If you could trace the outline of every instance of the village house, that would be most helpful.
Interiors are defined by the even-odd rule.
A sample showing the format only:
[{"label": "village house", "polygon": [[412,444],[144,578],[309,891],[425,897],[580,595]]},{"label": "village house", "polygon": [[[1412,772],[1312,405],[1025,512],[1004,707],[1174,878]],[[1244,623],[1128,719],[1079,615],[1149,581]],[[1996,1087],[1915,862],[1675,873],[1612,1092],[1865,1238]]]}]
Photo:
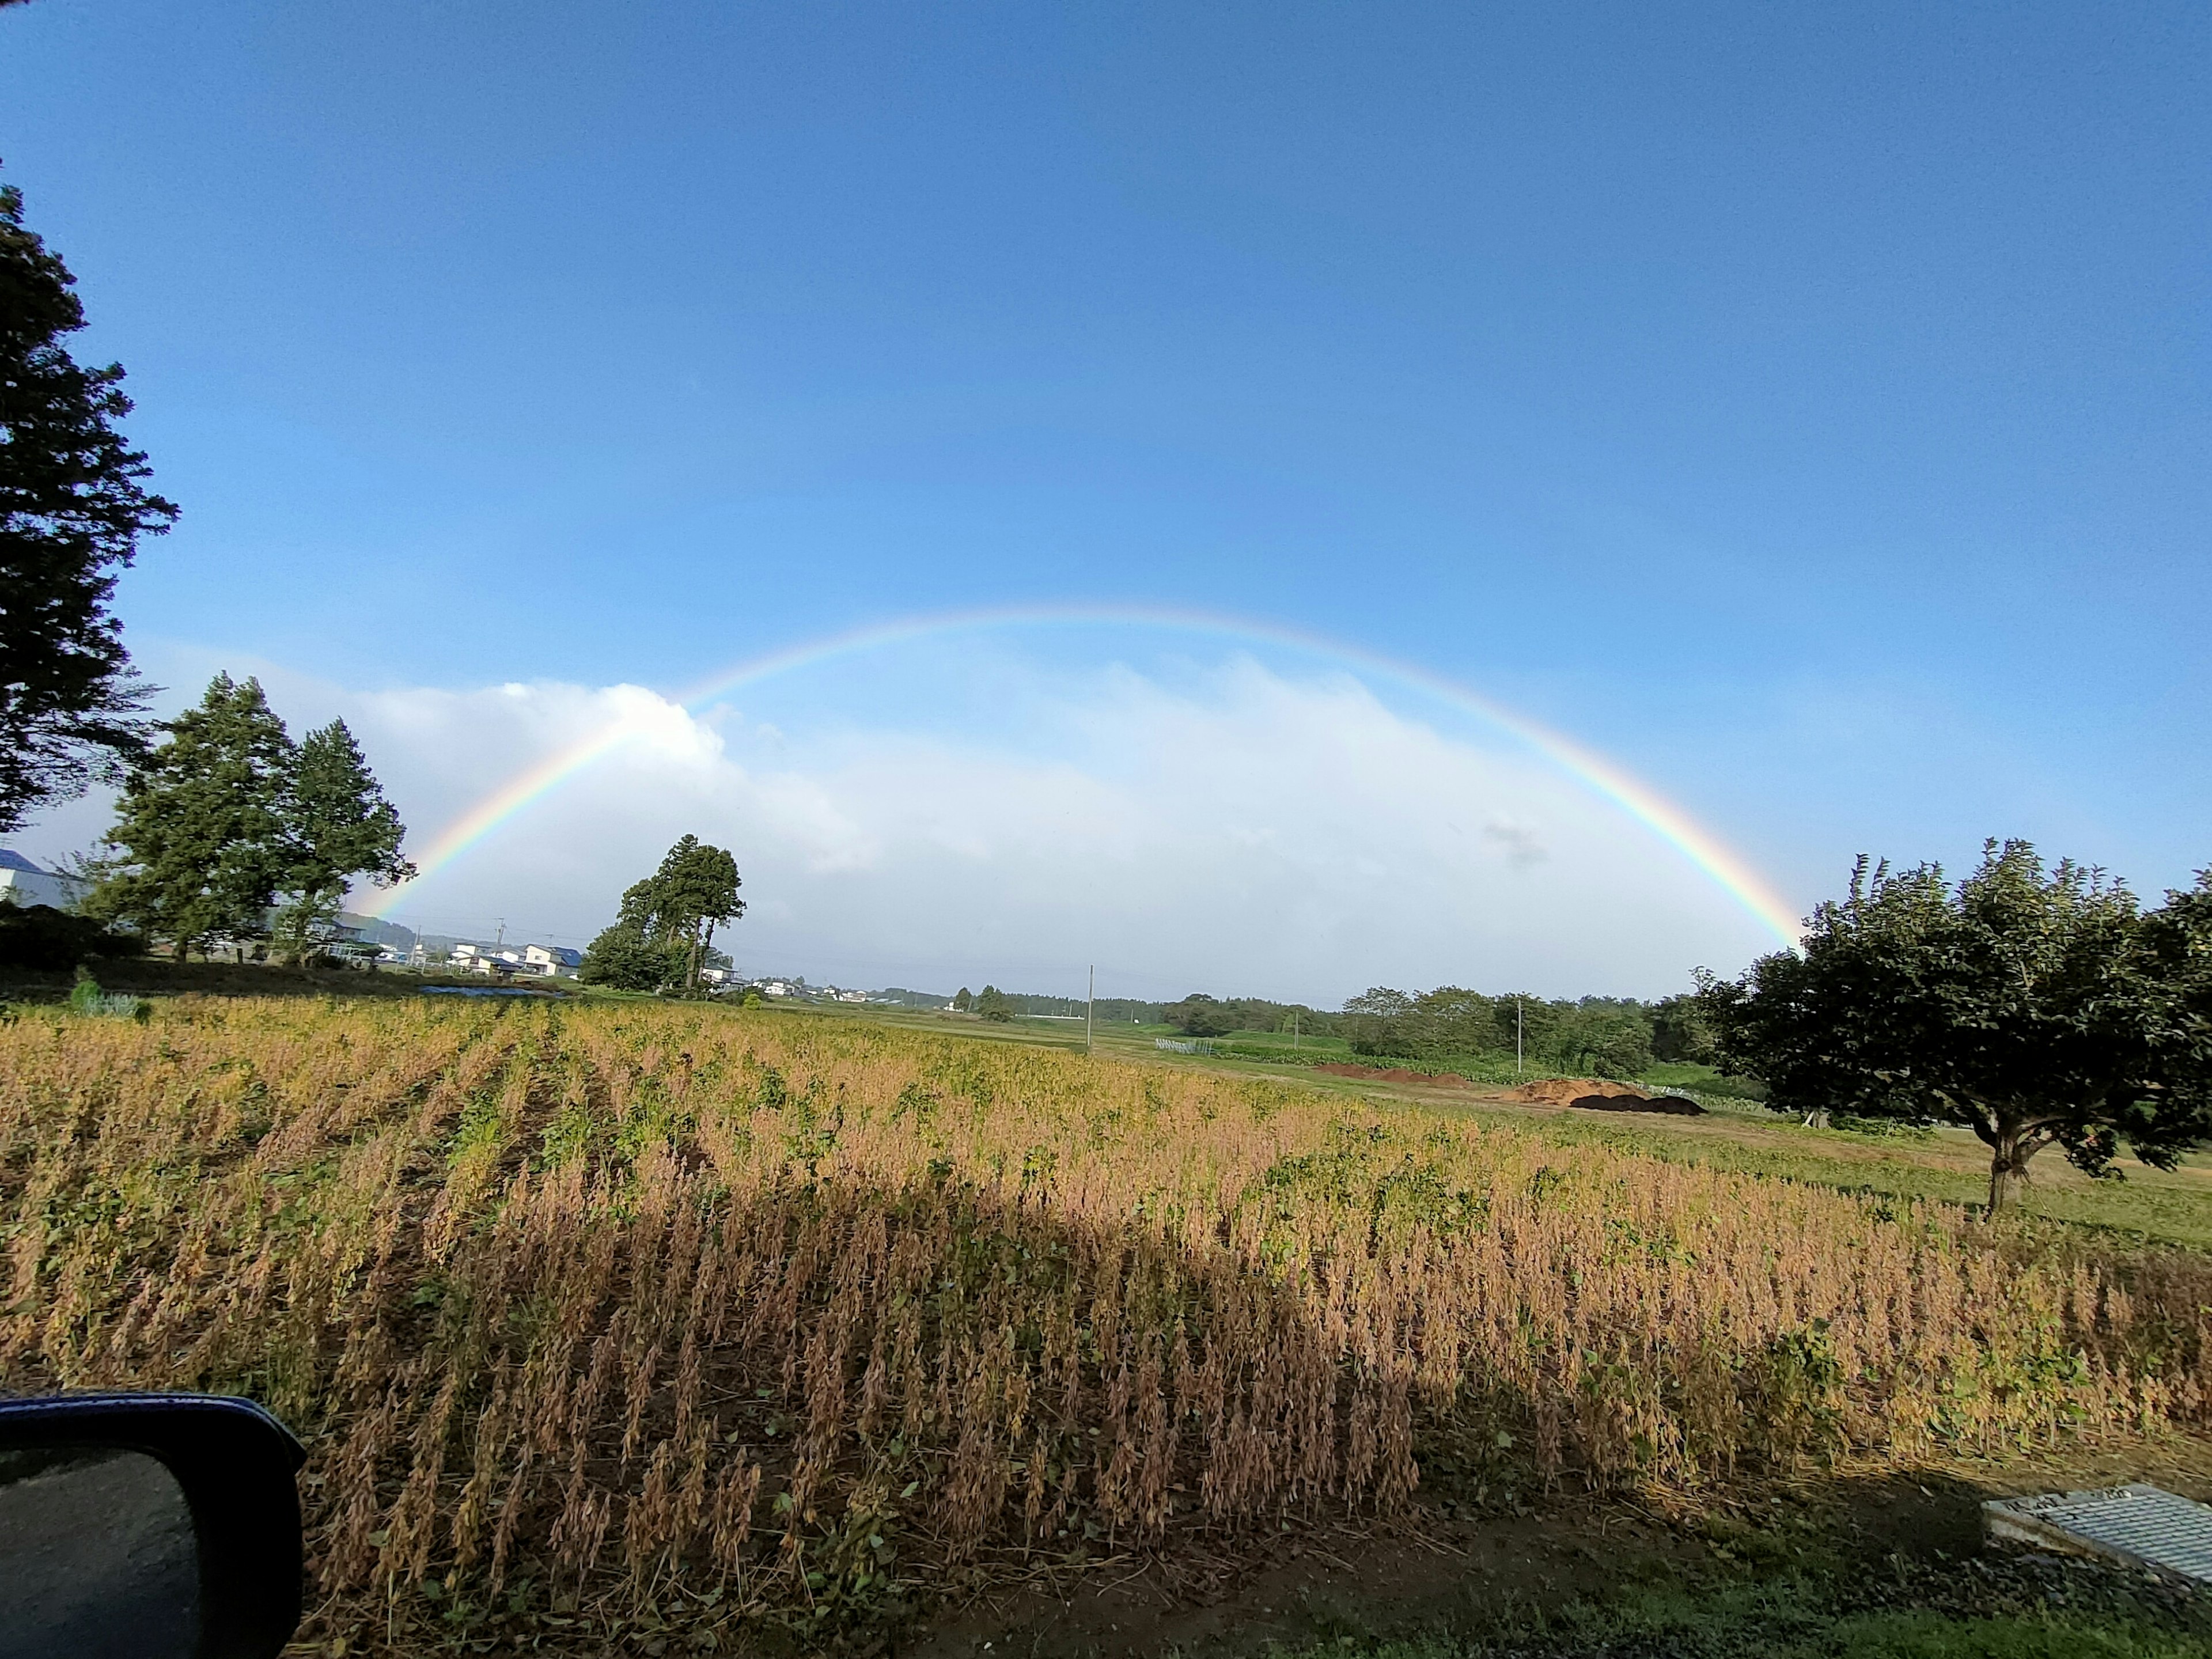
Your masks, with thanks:
[{"label": "village house", "polygon": [[42,904],[63,910],[70,909],[83,896],[88,886],[81,879],[43,868],[12,849],[0,848],[0,902],[12,902],[26,908]]},{"label": "village house", "polygon": [[549,977],[574,977],[580,967],[581,953],[571,948],[531,943],[523,949],[521,965],[524,970]]}]

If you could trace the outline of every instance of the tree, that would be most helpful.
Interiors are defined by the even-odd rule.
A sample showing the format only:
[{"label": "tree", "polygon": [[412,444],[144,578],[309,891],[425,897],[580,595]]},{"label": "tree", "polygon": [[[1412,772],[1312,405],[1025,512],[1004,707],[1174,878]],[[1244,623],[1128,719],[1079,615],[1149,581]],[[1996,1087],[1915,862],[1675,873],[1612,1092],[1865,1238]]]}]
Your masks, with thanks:
[{"label": "tree", "polygon": [[107,610],[119,570],[132,562],[139,537],[164,533],[177,515],[175,505],[143,488],[150,471],[143,453],[129,448],[113,424],[131,411],[119,364],[88,369],[74,362],[62,339],[85,325],[66,265],[21,223],[21,195],[14,186],[0,186],[0,832],[15,828],[41,803],[80,793],[94,778],[112,780],[146,748],[145,690],[131,671],[118,620]]},{"label": "tree", "polygon": [[221,936],[237,940],[265,937],[267,912],[290,872],[295,850],[286,815],[297,752],[255,679],[239,684],[218,672],[199,705],[159,726],[166,738],[131,768],[118,805],[118,819],[104,841],[115,853],[102,862],[103,878],[85,899],[86,914],[128,925],[150,939],[172,941],[181,957]]},{"label": "tree", "polygon": [[632,884],[622,896],[617,924],[594,939],[580,976],[587,981],[647,990],[678,981],[696,988],[700,967],[708,959],[715,927],[738,920],[745,908],[736,894],[742,883],[732,854],[687,834],[671,848],[654,873]]},{"label": "tree", "polygon": [[975,999],[968,987],[963,986],[953,999],[953,1006],[956,1011],[965,1012],[970,1011]]},{"label": "tree", "polygon": [[1194,993],[1163,1010],[1164,1020],[1189,1036],[1204,1037],[1224,1036],[1237,1029],[1237,1022],[1230,1008],[1206,994]]},{"label": "tree", "polygon": [[656,991],[676,979],[683,969],[678,949],[665,942],[650,942],[637,928],[618,923],[602,931],[586,951],[579,974],[580,982],[634,991]]},{"label": "tree", "polygon": [[1660,1000],[1650,1010],[1652,1055],[1662,1061],[1709,1063],[1712,1057],[1712,1033],[1699,998],[1693,994],[1675,994]]},{"label": "tree", "polygon": [[317,928],[337,921],[350,878],[366,876],[375,886],[386,887],[408,880],[416,871],[399,852],[406,831],[342,719],[301,739],[284,805],[290,855],[285,885],[291,897],[278,918],[277,933],[295,958],[306,951]]},{"label": "tree", "polygon": [[2016,841],[1987,845],[1978,870],[1953,887],[1936,864],[1899,872],[1860,860],[1844,901],[1821,903],[1809,921],[1802,951],[1764,957],[1735,981],[1699,972],[1700,1000],[1723,1069],[1766,1080],[1776,1110],[1821,1110],[1969,1128],[1991,1149],[1990,1211],[2015,1202],[2037,1152],[2054,1143],[2088,1174],[2107,1175],[2123,1139],[2142,1162],[2165,1169],[2212,1133],[2212,875],[2147,915],[2124,885],[2067,861],[2046,872],[2032,845]]},{"label": "tree", "polygon": [[1004,1023],[1011,1022],[1016,1012],[1011,998],[988,983],[982,992],[975,998],[973,1011],[984,1019]]},{"label": "tree", "polygon": [[742,883],[732,854],[687,834],[671,848],[655,873],[634,884],[623,894],[618,925],[631,929],[649,945],[679,946],[685,984],[695,988],[704,951],[710,947],[716,926],[736,921],[744,913],[744,904],[736,895]]},{"label": "tree", "polygon": [[1648,1069],[1652,1060],[1651,1025],[1648,1012],[1640,1003],[1627,1000],[1584,998],[1577,1003],[1563,1006],[1543,1035],[1541,1048],[1547,1064],[1565,1072],[1604,1078],[1634,1079]]},{"label": "tree", "polygon": [[737,895],[742,881],[732,854],[724,849],[701,842],[688,834],[671,850],[659,872],[666,909],[678,926],[686,948],[687,983],[695,988],[718,926],[732,923],[742,916],[745,904]]}]

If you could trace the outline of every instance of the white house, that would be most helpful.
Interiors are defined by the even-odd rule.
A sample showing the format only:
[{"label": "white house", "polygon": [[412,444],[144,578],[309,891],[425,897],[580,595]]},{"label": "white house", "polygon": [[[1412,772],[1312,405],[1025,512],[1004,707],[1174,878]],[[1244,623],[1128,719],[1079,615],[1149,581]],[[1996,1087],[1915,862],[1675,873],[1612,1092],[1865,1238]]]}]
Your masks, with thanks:
[{"label": "white house", "polygon": [[41,868],[18,853],[0,848],[0,902],[13,902],[27,908],[42,904],[62,909],[70,908],[86,892],[86,884],[77,878]]},{"label": "white house", "polygon": [[521,965],[524,970],[550,977],[573,977],[580,967],[581,957],[580,951],[566,947],[532,944],[523,948]]},{"label": "white house", "polygon": [[489,975],[507,975],[519,970],[536,972],[540,970],[525,966],[524,952],[514,949],[486,946],[475,943],[464,941],[456,943],[449,952],[450,965],[458,970],[475,972]]}]

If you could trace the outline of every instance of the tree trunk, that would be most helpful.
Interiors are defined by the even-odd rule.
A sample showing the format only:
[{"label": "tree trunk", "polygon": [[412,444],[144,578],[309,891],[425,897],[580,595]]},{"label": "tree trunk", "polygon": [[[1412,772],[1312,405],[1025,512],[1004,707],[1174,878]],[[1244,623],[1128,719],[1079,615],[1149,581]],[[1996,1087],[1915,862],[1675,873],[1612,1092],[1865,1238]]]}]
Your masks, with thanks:
[{"label": "tree trunk", "polygon": [[1993,1216],[2012,1209],[2028,1182],[2028,1164],[2038,1146],[2023,1130],[2008,1127],[2000,1129],[1992,1145],[1992,1159],[1988,1212]]}]

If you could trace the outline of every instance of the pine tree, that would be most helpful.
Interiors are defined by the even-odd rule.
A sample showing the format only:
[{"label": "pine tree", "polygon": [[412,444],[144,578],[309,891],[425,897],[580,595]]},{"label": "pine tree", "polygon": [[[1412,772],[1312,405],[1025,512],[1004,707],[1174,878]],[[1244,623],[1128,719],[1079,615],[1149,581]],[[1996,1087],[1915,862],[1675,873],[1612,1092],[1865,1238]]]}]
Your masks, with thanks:
[{"label": "pine tree", "polygon": [[170,941],[181,957],[221,936],[234,941],[265,938],[267,912],[290,874],[295,849],[287,817],[299,753],[254,678],[240,684],[218,672],[198,706],[160,726],[166,738],[131,769],[118,804],[118,820],[104,840],[115,853],[104,862],[105,878],[85,901],[87,913],[133,927],[150,939]]},{"label": "pine tree", "polygon": [[178,508],[142,485],[150,471],[143,453],[130,449],[113,425],[131,410],[119,364],[89,369],[76,364],[61,342],[86,321],[68,269],[21,222],[21,191],[0,185],[0,832],[17,827],[40,803],[79,793],[94,777],[111,778],[145,748],[144,690],[131,671],[117,619],[107,611],[118,570],[131,562],[138,537],[166,532]]},{"label": "pine tree", "polygon": [[635,884],[623,894],[617,928],[631,935],[642,945],[670,950],[686,986],[696,987],[701,965],[718,926],[738,920],[745,905],[737,896],[742,879],[728,851],[702,842],[689,833],[671,848],[654,874]]},{"label": "pine tree", "polygon": [[314,933],[337,919],[349,879],[364,876],[378,887],[392,885],[412,878],[415,867],[400,855],[405,830],[342,719],[302,738],[283,807],[291,854],[283,887],[290,896],[278,919],[277,933],[294,959],[305,953]]}]

